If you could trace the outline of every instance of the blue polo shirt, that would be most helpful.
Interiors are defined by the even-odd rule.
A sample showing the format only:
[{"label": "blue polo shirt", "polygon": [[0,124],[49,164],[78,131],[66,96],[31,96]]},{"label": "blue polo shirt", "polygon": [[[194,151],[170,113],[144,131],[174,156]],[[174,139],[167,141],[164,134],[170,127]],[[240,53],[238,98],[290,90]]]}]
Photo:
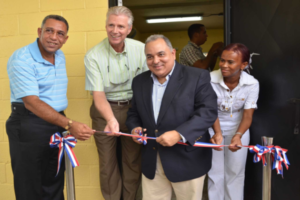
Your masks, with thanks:
[{"label": "blue polo shirt", "polygon": [[11,102],[16,102],[23,103],[22,98],[27,96],[34,95],[39,97],[39,99],[43,101],[49,105],[54,109],[59,112],[64,110],[67,108],[68,102],[66,94],[67,94],[67,84],[68,82],[65,65],[65,58],[63,52],[60,50],[56,51],[55,56],[55,65],[45,60],[42,56],[39,49],[38,44],[38,39],[33,43],[28,45],[15,51],[8,61],[7,65],[7,69],[10,82],[11,96]]}]

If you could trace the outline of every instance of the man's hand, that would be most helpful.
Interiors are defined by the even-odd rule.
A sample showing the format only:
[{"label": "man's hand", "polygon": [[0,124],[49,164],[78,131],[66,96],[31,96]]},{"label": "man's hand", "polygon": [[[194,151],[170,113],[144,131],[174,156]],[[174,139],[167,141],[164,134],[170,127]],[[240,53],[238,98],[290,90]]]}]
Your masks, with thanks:
[{"label": "man's hand", "polygon": [[[221,144],[223,140],[223,138],[222,133],[215,133],[215,134],[210,140],[211,143],[216,144]],[[219,151],[222,151],[222,148],[220,147],[216,147],[212,149]]]},{"label": "man's hand", "polygon": [[[133,129],[131,133],[133,135],[139,135],[140,130],[142,133],[147,131],[145,130],[147,129],[142,129],[142,127],[137,127]],[[140,139],[136,137],[132,137],[133,141],[139,144],[141,144],[143,143],[137,140]],[[144,135],[143,133],[143,136],[147,136],[147,134]]]},{"label": "man's hand", "polygon": [[173,131],[169,131],[164,133],[156,139],[157,142],[163,146],[167,146],[169,147],[174,146],[177,142],[181,140],[181,136],[180,135],[176,130],[171,130]]},{"label": "man's hand", "polygon": [[217,56],[221,56],[222,51],[223,51],[224,46],[223,42],[216,42],[218,43],[214,43],[210,50],[213,54],[213,55],[217,57]]},{"label": "man's hand", "polygon": [[85,124],[79,122],[73,121],[72,125],[69,130],[70,132],[75,138],[83,141],[88,139],[96,132],[90,128]]},{"label": "man's hand", "polygon": [[112,133],[107,133],[108,136],[120,136],[114,133],[119,132],[119,125],[118,121],[114,118],[110,119],[112,120],[107,121],[107,124],[104,130],[106,132],[110,132]]},{"label": "man's hand", "polygon": [[219,52],[223,49],[224,45],[224,43],[222,42],[218,42],[214,43],[211,49],[213,52],[218,51]]},{"label": "man's hand", "polygon": [[236,135],[238,134],[234,135],[231,141],[231,143],[229,147],[229,151],[230,149],[233,153],[234,152],[238,150],[242,148],[241,147],[237,147],[237,146],[241,146],[242,144],[241,139],[241,135]]},{"label": "man's hand", "polygon": [[[23,101],[26,108],[39,117],[46,121],[50,123],[64,128],[70,119],[67,118],[56,111],[50,106],[44,102],[40,100],[38,96],[30,95],[32,96],[27,96],[22,98]],[[85,124],[79,122],[73,121],[73,122],[69,130],[70,132],[76,139],[83,140],[83,141],[88,139],[93,135],[95,131],[90,128]]]}]

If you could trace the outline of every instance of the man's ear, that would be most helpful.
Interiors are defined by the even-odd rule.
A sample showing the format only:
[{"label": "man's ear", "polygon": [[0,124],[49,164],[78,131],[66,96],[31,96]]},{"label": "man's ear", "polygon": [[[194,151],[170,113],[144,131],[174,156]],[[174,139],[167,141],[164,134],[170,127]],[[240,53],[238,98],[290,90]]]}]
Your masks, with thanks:
[{"label": "man's ear", "polygon": [[173,54],[174,57],[174,60],[176,60],[176,49],[174,47],[171,53]]},{"label": "man's ear", "polygon": [[40,39],[42,32],[42,28],[38,28],[37,33],[38,31],[38,36]]},{"label": "man's ear", "polygon": [[64,40],[63,44],[65,44],[69,37],[68,35],[67,35]]},{"label": "man's ear", "polygon": [[129,28],[127,35],[129,35],[133,27],[132,24]]}]

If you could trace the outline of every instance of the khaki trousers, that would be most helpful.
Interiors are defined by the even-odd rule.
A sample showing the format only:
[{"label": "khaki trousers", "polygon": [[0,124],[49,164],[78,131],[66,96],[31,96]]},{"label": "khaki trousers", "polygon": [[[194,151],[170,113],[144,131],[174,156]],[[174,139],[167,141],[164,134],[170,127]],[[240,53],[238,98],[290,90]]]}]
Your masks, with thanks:
[{"label": "khaki trousers", "polygon": [[[133,141],[131,137],[127,137],[121,136],[122,156],[122,176],[121,176],[118,164],[117,155],[116,148],[117,150],[117,137],[103,135],[105,134],[95,133],[94,137],[98,152],[99,157],[100,169],[100,183],[102,194],[105,200],[120,200],[122,194],[124,200],[134,200],[140,183],[141,177],[141,153],[140,155],[141,146],[137,144]],[[114,115],[119,123],[120,131],[127,133],[129,132],[125,124],[127,116],[127,112],[130,106],[131,105],[121,105],[111,104],[112,112],[113,110]],[[106,125],[106,121],[100,114],[95,107],[93,103],[90,109],[90,113],[92,120],[92,128],[99,131],[103,131]]]},{"label": "khaki trousers", "polygon": [[174,183],[169,181],[166,176],[163,169],[160,158],[158,153],[157,158],[157,165],[156,172],[155,176],[153,180],[149,179],[142,175],[142,184],[143,196],[143,200],[171,200],[172,194],[172,187],[176,196],[176,200],[202,200],[202,194],[203,186],[205,175],[198,178],[186,181],[178,182]]}]

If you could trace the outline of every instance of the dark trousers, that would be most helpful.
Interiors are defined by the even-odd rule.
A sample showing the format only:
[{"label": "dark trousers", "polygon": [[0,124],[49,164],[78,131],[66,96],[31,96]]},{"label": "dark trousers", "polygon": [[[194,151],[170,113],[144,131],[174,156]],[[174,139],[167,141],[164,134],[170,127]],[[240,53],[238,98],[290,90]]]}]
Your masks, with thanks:
[{"label": "dark trousers", "polygon": [[63,200],[64,198],[63,194],[64,182],[64,158],[63,160],[59,174],[55,177],[57,168],[58,148],[50,148],[49,143],[51,135],[57,132],[63,133],[64,129],[49,123],[38,117],[26,109],[22,103],[12,103],[12,112],[6,123],[6,131],[8,135],[9,141],[12,170],[14,177],[14,184],[16,199],[19,200]]}]

